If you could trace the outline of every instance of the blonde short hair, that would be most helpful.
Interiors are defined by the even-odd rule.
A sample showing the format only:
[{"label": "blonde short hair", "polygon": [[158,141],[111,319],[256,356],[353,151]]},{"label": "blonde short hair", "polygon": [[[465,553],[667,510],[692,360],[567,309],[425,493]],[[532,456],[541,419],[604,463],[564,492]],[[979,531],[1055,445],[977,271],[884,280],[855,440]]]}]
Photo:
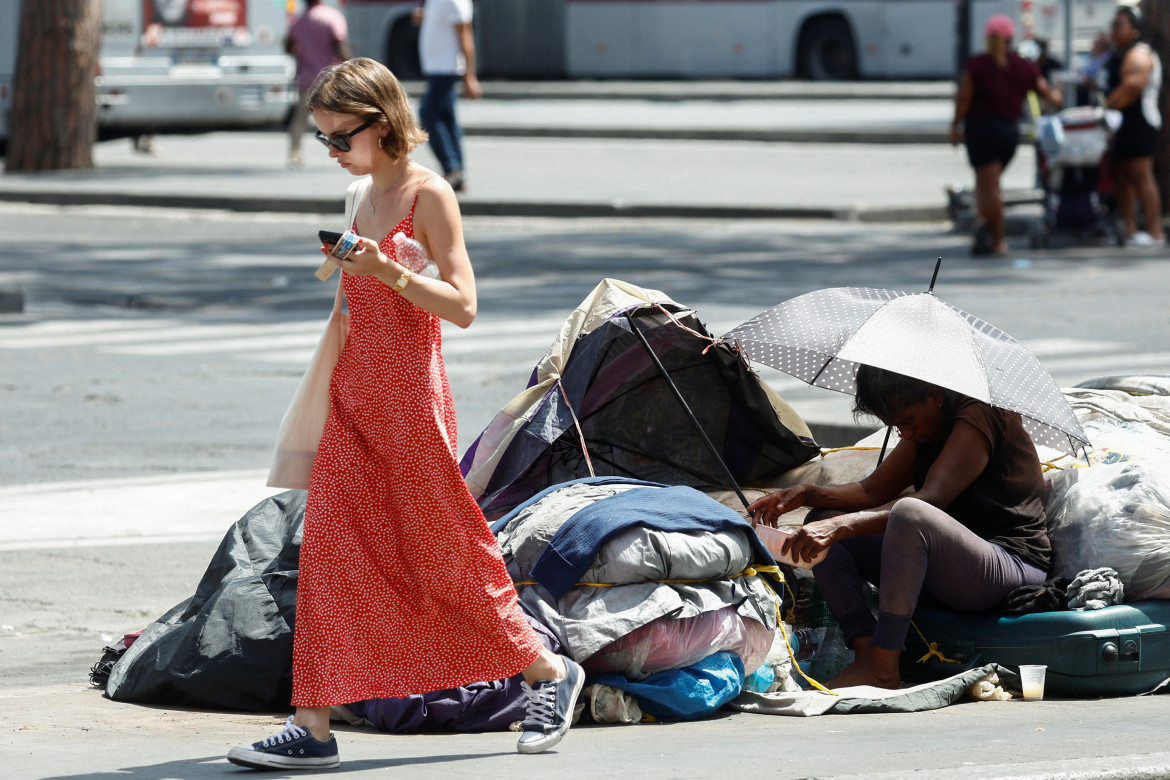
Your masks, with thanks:
[{"label": "blonde short hair", "polygon": [[309,90],[306,99],[307,110],[311,112],[319,109],[335,113],[351,115],[365,119],[376,119],[390,129],[381,148],[393,158],[404,156],[426,140],[428,136],[417,124],[409,99],[400,83],[387,67],[370,58],[355,58],[330,67],[321,72]]}]

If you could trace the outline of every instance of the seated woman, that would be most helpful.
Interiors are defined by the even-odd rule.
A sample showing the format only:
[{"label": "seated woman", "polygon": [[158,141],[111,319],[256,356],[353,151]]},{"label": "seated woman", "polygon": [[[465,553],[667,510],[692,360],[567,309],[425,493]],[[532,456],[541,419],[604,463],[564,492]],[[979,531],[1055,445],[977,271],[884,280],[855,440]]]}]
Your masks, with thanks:
[{"label": "seated woman", "polygon": [[[901,441],[871,475],[857,483],[825,487],[803,484],[773,492],[751,504],[757,521],[774,526],[780,515],[803,506],[814,507],[803,527],[786,541],[783,551],[807,562],[826,549],[827,557],[812,569],[818,586],[857,658],[828,684],[833,687],[864,685],[893,688],[900,687],[899,658],[920,593],[924,591],[951,608],[974,611],[992,608],[1017,586],[1040,584],[1046,579],[1051,549],[1046,530],[1043,499],[1044,483],[1037,453],[1019,415],[912,378],[863,365],[858,369],[855,413],[872,415],[898,430]],[[879,587],[879,615],[874,619],[866,595],[866,581]],[[910,486],[915,490],[907,497],[898,497]]]}]

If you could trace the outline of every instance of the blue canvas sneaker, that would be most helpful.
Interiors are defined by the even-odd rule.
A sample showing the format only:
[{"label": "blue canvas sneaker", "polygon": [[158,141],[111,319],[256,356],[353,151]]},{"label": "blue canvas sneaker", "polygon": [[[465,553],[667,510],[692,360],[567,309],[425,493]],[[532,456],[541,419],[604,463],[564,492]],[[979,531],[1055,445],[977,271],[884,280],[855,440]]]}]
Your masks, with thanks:
[{"label": "blue canvas sneaker", "polygon": [[523,723],[523,732],[517,744],[517,752],[524,754],[539,753],[557,744],[570,727],[576,702],[584,686],[585,676],[584,670],[574,661],[565,657],[566,674],[561,680],[540,682],[530,687],[526,681],[521,683],[526,696],[526,717]]},{"label": "blue canvas sneaker", "polygon": [[337,767],[340,763],[336,739],[331,736],[328,741],[323,742],[316,739],[305,729],[295,725],[290,715],[282,732],[246,747],[233,747],[226,756],[230,762],[242,766],[260,769],[316,769]]}]

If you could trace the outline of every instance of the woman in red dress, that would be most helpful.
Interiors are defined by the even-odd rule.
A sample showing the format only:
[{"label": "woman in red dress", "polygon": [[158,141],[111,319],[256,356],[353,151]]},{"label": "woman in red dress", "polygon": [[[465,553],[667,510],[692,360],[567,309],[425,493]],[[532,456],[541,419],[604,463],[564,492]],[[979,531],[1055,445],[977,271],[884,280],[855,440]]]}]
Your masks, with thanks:
[{"label": "woman in red dress", "polygon": [[[555,745],[566,732],[585,676],[576,662],[547,652],[524,618],[494,537],[464,482],[456,461],[456,415],[441,355],[441,319],[468,328],[477,313],[475,282],[463,237],[459,207],[451,186],[441,177],[411,161],[408,153],[427,137],[416,125],[407,95],[390,71],[372,59],[358,58],[325,70],[306,97],[322,142],[342,168],[369,181],[355,201],[353,231],[364,238],[340,265],[351,327],[330,384],[331,408],[311,476],[301,550],[293,661],[293,714],[280,734],[228,753],[232,763],[259,768],[319,768],[339,765],[336,741],[330,734],[329,707],[366,699],[400,697],[523,673],[528,701],[519,753],[536,753]],[[439,269],[440,279],[417,276],[398,261],[392,236],[399,232],[420,242]]]}]

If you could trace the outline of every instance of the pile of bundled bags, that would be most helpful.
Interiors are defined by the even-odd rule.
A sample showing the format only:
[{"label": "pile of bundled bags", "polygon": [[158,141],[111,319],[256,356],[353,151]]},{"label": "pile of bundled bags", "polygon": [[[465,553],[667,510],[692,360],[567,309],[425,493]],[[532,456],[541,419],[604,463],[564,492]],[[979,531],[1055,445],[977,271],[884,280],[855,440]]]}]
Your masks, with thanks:
[{"label": "pile of bundled bags", "polygon": [[782,575],[747,521],[736,512],[695,489],[613,477],[581,479],[547,489],[521,505],[493,525],[510,574],[517,585],[521,604],[555,634],[565,654],[582,663],[592,682],[634,694],[641,710],[657,717],[690,718],[708,714],[739,695],[744,685],[765,690],[773,685],[774,671],[765,664],[776,637],[781,611]]},{"label": "pile of bundled bags", "polygon": [[[636,724],[645,717],[689,719],[708,715],[746,690],[761,692],[791,684],[784,631],[779,631],[784,584],[780,571],[743,516],[695,489],[619,478],[582,479],[543,491],[493,525],[527,617],[547,648],[581,661],[592,678],[585,701],[593,721]],[[114,700],[261,711],[287,709],[291,694],[291,659],[298,557],[304,513],[304,492],[290,491],[261,502],[236,523],[224,539],[193,596],[166,613],[137,636],[128,636],[95,673],[95,680]],[[523,718],[524,699],[519,676],[403,698],[355,702],[334,711],[342,720],[395,732],[430,730],[472,731],[504,729]]]}]

